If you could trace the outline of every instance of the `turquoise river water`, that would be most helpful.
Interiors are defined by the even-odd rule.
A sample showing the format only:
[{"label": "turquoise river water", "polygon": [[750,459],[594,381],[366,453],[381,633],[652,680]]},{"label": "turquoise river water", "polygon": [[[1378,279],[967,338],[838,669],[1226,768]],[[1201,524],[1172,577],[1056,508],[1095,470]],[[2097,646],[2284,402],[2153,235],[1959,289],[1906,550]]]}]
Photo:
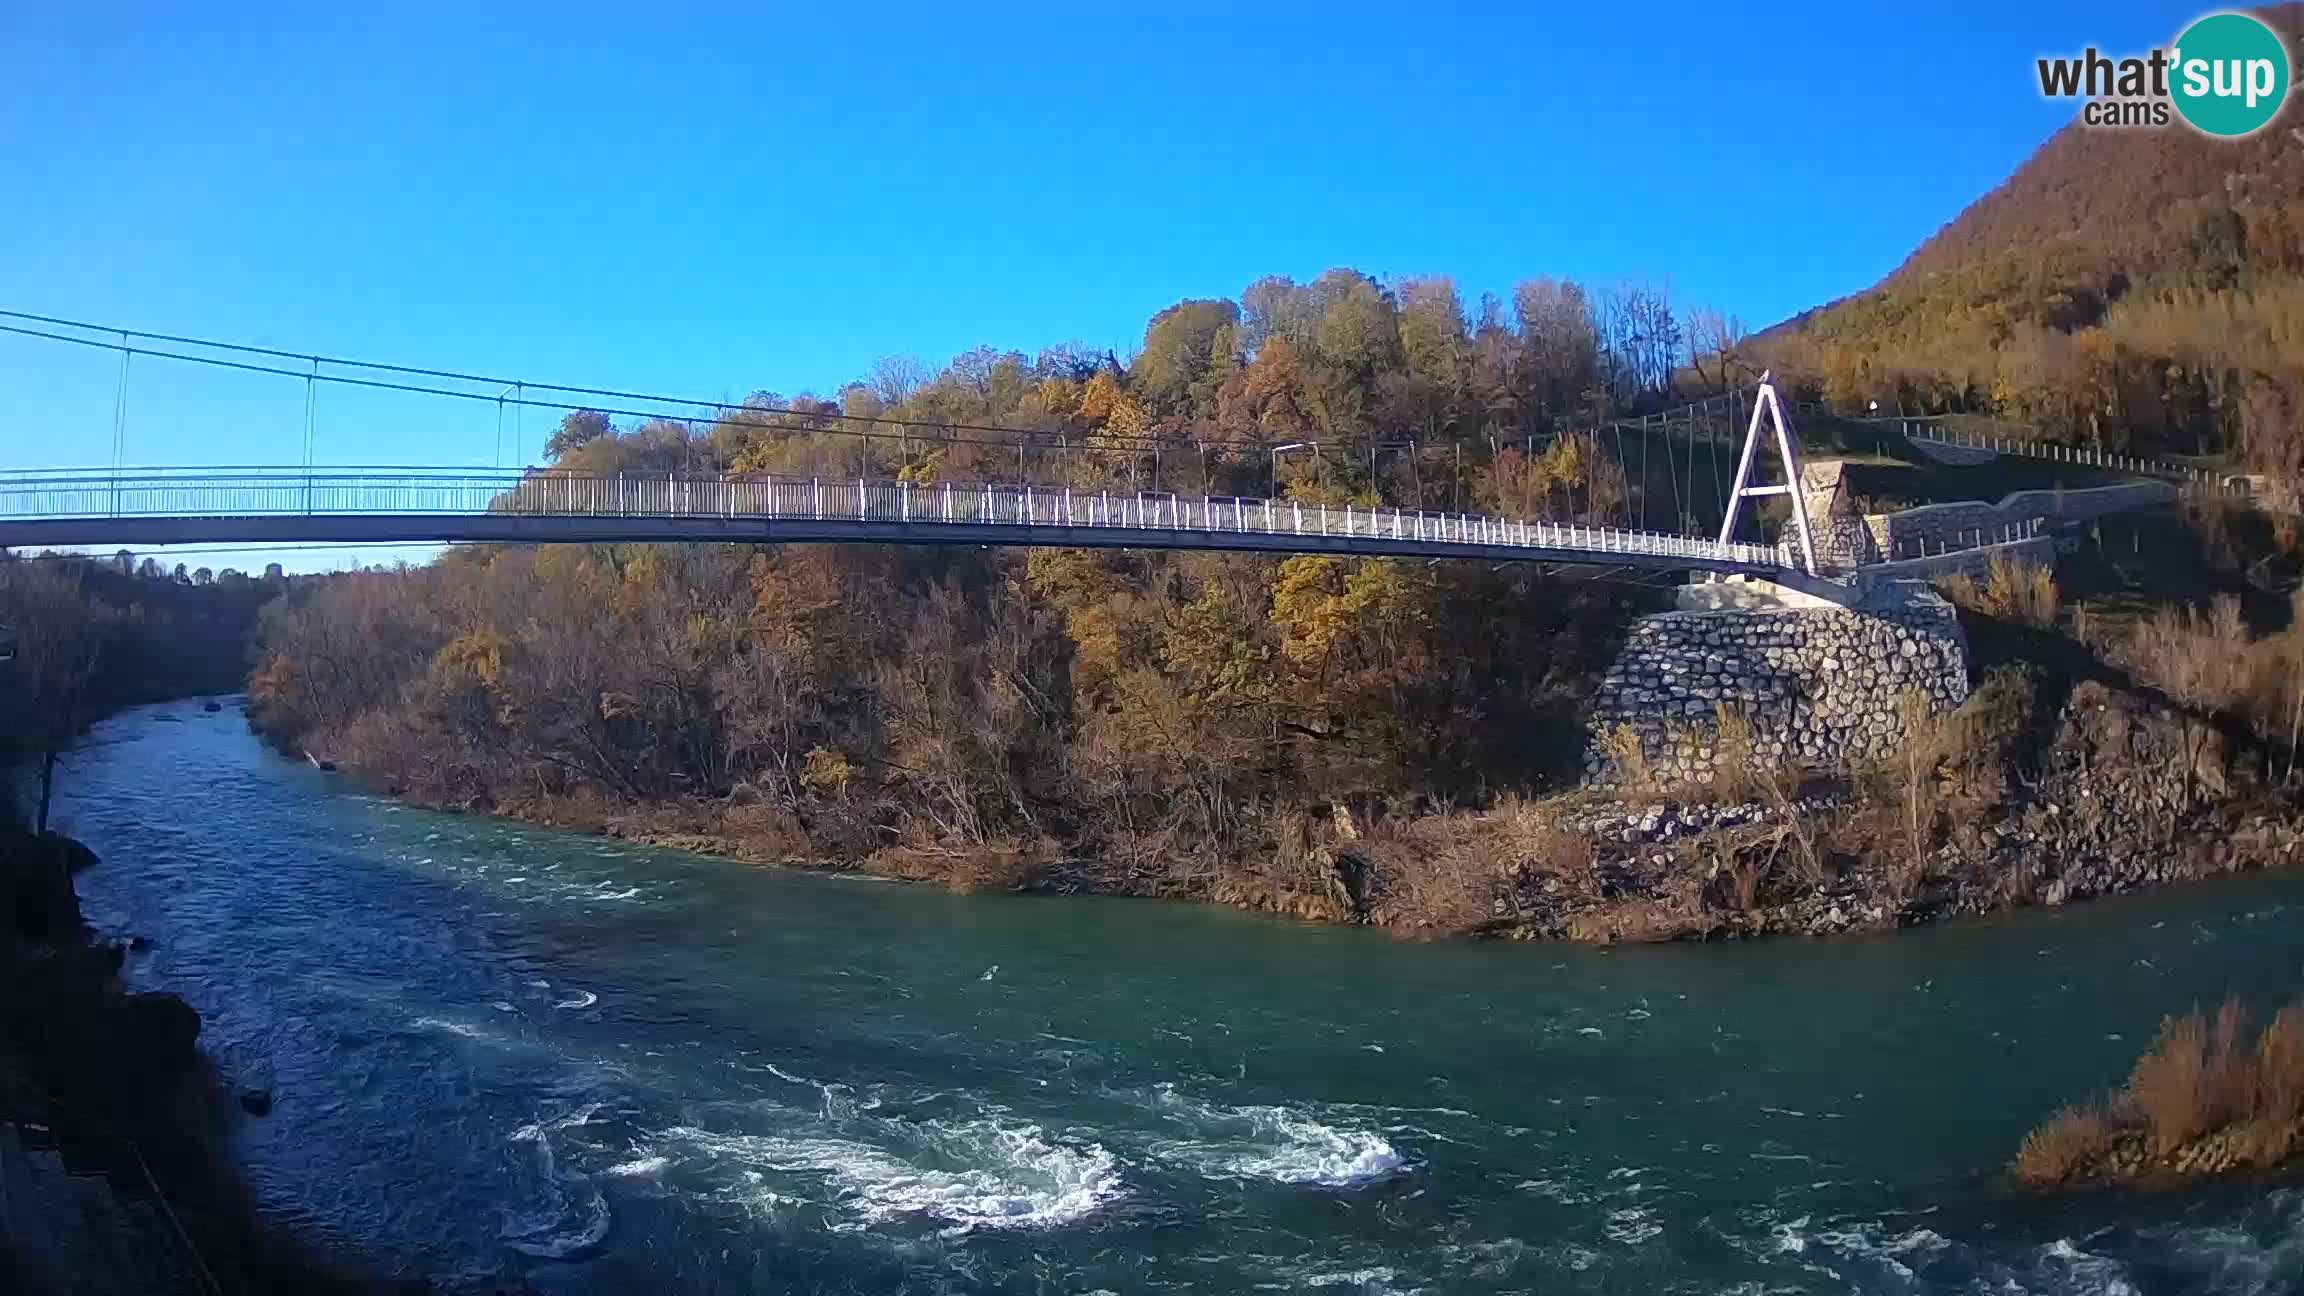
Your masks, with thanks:
[{"label": "turquoise river water", "polygon": [[2304,1286],[2304,1192],[2256,1185],[2133,1200],[2038,1201],[2007,1195],[1992,1178],[2025,1129],[2062,1102],[2117,1079],[2162,1014],[2236,990],[2266,1002],[2304,988],[2304,877],[2264,876],[1880,939],[1612,949],[1409,941],[1171,903],[987,896],[744,865],[393,805],[259,746],[236,713],[184,703],[128,711],[98,726],[62,781],[61,823],[105,857],[80,883],[92,921],[153,939],[130,973],[193,1000],[223,1075],[277,1095],[273,1114],[240,1123],[232,1143],[265,1210],[369,1263],[461,1290],[515,1277],[545,1292],[1141,1292],[2287,1292]]}]

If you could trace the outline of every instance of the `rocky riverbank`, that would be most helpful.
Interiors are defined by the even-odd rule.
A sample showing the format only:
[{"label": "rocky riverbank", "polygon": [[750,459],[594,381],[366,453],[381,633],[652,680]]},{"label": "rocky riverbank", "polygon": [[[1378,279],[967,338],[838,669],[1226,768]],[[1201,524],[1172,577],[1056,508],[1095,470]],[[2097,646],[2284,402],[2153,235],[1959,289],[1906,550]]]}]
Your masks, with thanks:
[{"label": "rocky riverbank", "polygon": [[[7,1209],[0,1217],[0,1291],[124,1296],[146,1292],[209,1291],[240,1293],[423,1293],[429,1286],[372,1279],[315,1257],[295,1239],[259,1218],[224,1150],[232,1120],[247,1118],[199,1053],[200,1015],[174,994],[127,991],[118,976],[127,947],[97,938],[83,920],[71,877],[98,863],[86,848],[66,837],[0,830],[0,1184]],[[270,1096],[241,1095],[252,1110]]]},{"label": "rocky riverbank", "polygon": [[2304,816],[2248,773],[2214,729],[2147,695],[2088,682],[2068,689],[2059,708],[1950,754],[1901,788],[1875,777],[1814,781],[1795,795],[1717,803],[1693,797],[1622,800],[1581,793],[1471,814],[1396,815],[1331,806],[1324,816],[1271,816],[1263,856],[1200,868],[1138,867],[1128,857],[1044,842],[1001,842],[973,850],[886,849],[843,859],[810,852],[804,827],[753,798],[621,804],[559,798],[446,807],[758,863],[858,871],[975,889],[1098,893],[1192,900],[1412,932],[1600,942],[1867,933],[2027,906],[2055,906],[2147,887],[2285,865],[2304,852]]},{"label": "rocky riverbank", "polygon": [[1907,785],[1845,782],[1829,795],[1725,805],[1617,801],[1578,808],[1558,818],[1558,831],[1575,845],[1549,852],[1571,866],[1522,868],[1498,911],[1500,931],[1523,938],[1676,939],[1879,931],[2030,905],[2058,905],[2170,882],[2198,880],[2295,862],[2304,850],[2304,813],[2248,772],[2255,755],[2231,751],[2212,725],[2143,695],[2088,682],[2071,689],[2028,768],[2017,768],[2015,751],[1971,751],[1983,779],[1944,778],[1935,752]]}]

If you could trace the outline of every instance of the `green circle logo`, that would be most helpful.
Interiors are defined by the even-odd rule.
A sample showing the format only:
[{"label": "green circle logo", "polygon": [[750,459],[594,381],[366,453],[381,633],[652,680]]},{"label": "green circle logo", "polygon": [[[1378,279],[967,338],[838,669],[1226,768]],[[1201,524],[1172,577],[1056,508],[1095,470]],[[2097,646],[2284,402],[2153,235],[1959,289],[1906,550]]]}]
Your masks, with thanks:
[{"label": "green circle logo", "polygon": [[2202,18],[2182,32],[2171,52],[2169,93],[2179,114],[2193,127],[2211,136],[2231,137],[2247,136],[2270,122],[2284,102],[2290,83],[2290,59],[2280,35],[2255,17],[2228,12]]}]

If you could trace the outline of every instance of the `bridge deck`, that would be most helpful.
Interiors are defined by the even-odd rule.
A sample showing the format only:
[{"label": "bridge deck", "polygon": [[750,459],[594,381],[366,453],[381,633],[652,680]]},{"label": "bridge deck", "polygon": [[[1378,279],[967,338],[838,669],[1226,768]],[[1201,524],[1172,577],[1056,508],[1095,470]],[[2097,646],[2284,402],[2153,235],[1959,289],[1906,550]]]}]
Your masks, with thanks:
[{"label": "bridge deck", "polygon": [[1286,500],[1075,491],[1064,488],[796,479],[476,472],[416,469],[295,471],[258,469],[199,472],[55,473],[0,478],[0,546],[139,545],[218,541],[837,542],[1161,548],[1588,563],[1661,569],[1769,572],[1783,565],[1776,548],[1625,529],[1398,509],[1309,505]]}]

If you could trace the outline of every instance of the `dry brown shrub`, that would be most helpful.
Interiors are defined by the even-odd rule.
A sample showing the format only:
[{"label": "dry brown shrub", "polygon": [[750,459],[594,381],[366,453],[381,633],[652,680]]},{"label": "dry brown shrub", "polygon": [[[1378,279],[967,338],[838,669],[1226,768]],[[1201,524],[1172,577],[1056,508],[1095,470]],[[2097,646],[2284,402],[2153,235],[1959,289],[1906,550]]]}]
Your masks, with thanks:
[{"label": "dry brown shrub", "polygon": [[2249,1011],[2238,995],[2231,995],[2219,1008],[2209,1031],[2205,1099],[2210,1129],[2246,1118],[2252,1114],[2257,1085],[2255,1040]]},{"label": "dry brown shrub", "polygon": [[1454,851],[1418,856],[1393,855],[1385,869],[1386,917],[1390,923],[1427,929],[1458,932],[1474,930],[1493,922],[1498,877],[1478,860]]},{"label": "dry brown shrub", "polygon": [[2040,628],[2054,627],[2060,602],[2060,592],[2050,567],[1995,552],[1990,559],[1982,582],[1965,570],[1938,577],[1936,587],[1950,602],[1969,611]]},{"label": "dry brown shrub", "polygon": [[1569,939],[1589,943],[1645,943],[1675,940],[1701,930],[1706,926],[1669,902],[1643,899],[1622,902],[1601,910],[1580,911],[1569,918],[1565,930]]},{"label": "dry brown shrub", "polygon": [[2008,752],[2031,722],[2036,693],[2032,677],[2018,666],[2004,665],[1993,668],[1964,703],[1935,720],[1935,751],[1938,772],[1945,782],[1945,793],[1963,798],[1962,811],[1976,810],[1998,802],[2006,792]]},{"label": "dry brown shrub", "polygon": [[2237,599],[2220,595],[2204,614],[2183,607],[2167,607],[2133,627],[2123,657],[2130,668],[2180,702],[2216,709],[2234,706],[2250,692],[2258,669]]},{"label": "dry brown shrub", "polygon": [[2277,1165],[2288,1158],[2295,1150],[2299,1132],[2294,1123],[2267,1119],[2254,1119],[2239,1127],[2233,1137],[2233,1151],[2241,1164],[2265,1168]]},{"label": "dry brown shrub", "polygon": [[2246,1114],[2257,1089],[2254,1060],[2250,1054],[2245,1006],[2235,996],[2221,1007],[2212,1023],[2199,1010],[2165,1020],[2154,1046],[2136,1064],[2125,1092],[2143,1122],[2153,1151],[2164,1155]]},{"label": "dry brown shrub", "polygon": [[2271,1020],[2258,1038],[2254,1068],[2255,1076],[2254,1108],[2258,1115],[2269,1120],[2293,1123],[2304,1116],[2304,1000],[2285,1005]]},{"label": "dry brown shrub", "polygon": [[610,833],[619,809],[600,793],[587,787],[581,787],[568,794],[531,800],[508,802],[505,808],[525,818],[531,818],[573,831],[600,834]]},{"label": "dry brown shrub", "polygon": [[1635,795],[1655,790],[1659,783],[1658,773],[1649,759],[1639,733],[1630,724],[1619,724],[1599,735],[1597,743],[1611,776],[1620,790],[1629,795]]},{"label": "dry brown shrub", "polygon": [[937,882],[959,893],[999,890],[1021,890],[1031,885],[1062,857],[1058,844],[1046,838],[1025,839],[1002,837],[965,848],[916,843],[888,847],[874,853],[871,860],[874,870],[906,879]]},{"label": "dry brown shrub", "polygon": [[2207,1026],[2198,1011],[2165,1019],[2155,1045],[2135,1063],[2126,1091],[2148,1129],[2153,1150],[2166,1154],[2206,1130],[2204,1118],[2207,1083]]},{"label": "dry brown shrub", "polygon": [[746,804],[729,804],[721,812],[721,831],[735,845],[735,853],[743,858],[775,861],[806,858],[814,853],[806,831],[797,819],[783,807],[765,802],[754,802]]},{"label": "dry brown shrub", "polygon": [[2128,1130],[2141,1137],[2146,1151],[2159,1162],[2131,1167],[2144,1174],[2217,1172],[2244,1166],[2270,1167],[2290,1158],[2304,1139],[2304,999],[2293,1001],[2252,1037],[2248,1010],[2236,996],[2226,1000],[2212,1019],[2198,1010],[2165,1019],[2155,1043],[2137,1062],[2126,1086],[2101,1102],[2064,1110],[2027,1138],[2010,1170],[2019,1181],[2048,1185],[2092,1169],[2107,1169],[2101,1155]]},{"label": "dry brown shrub", "polygon": [[1983,593],[1986,604],[1997,616],[2040,628],[2050,628],[2056,623],[2060,594],[2051,567],[2012,559],[2004,553],[1997,553],[1991,558]]},{"label": "dry brown shrub", "polygon": [[1982,611],[1984,606],[1983,595],[1972,575],[1963,569],[1935,577],[1934,584],[1938,592],[1957,607],[1973,611]]},{"label": "dry brown shrub", "polygon": [[1718,800],[1736,802],[1765,799],[1772,788],[1781,786],[1784,775],[1776,766],[1781,763],[1762,757],[1756,732],[1748,714],[1742,707],[1721,703],[1716,709],[1711,792]]},{"label": "dry brown shrub", "polygon": [[1370,918],[1383,926],[1426,931],[1470,932],[1495,924],[1503,880],[1523,865],[1522,851],[1545,836],[1546,821],[1516,802],[1500,813],[1485,815],[1445,815],[1379,820],[1361,832],[1350,853],[1369,870]]},{"label": "dry brown shrub", "polygon": [[2022,1182],[2045,1186],[2061,1183],[2090,1168],[2111,1149],[2117,1135],[2117,1124],[2102,1104],[2088,1103],[2064,1108],[2024,1138],[2011,1171]]}]

